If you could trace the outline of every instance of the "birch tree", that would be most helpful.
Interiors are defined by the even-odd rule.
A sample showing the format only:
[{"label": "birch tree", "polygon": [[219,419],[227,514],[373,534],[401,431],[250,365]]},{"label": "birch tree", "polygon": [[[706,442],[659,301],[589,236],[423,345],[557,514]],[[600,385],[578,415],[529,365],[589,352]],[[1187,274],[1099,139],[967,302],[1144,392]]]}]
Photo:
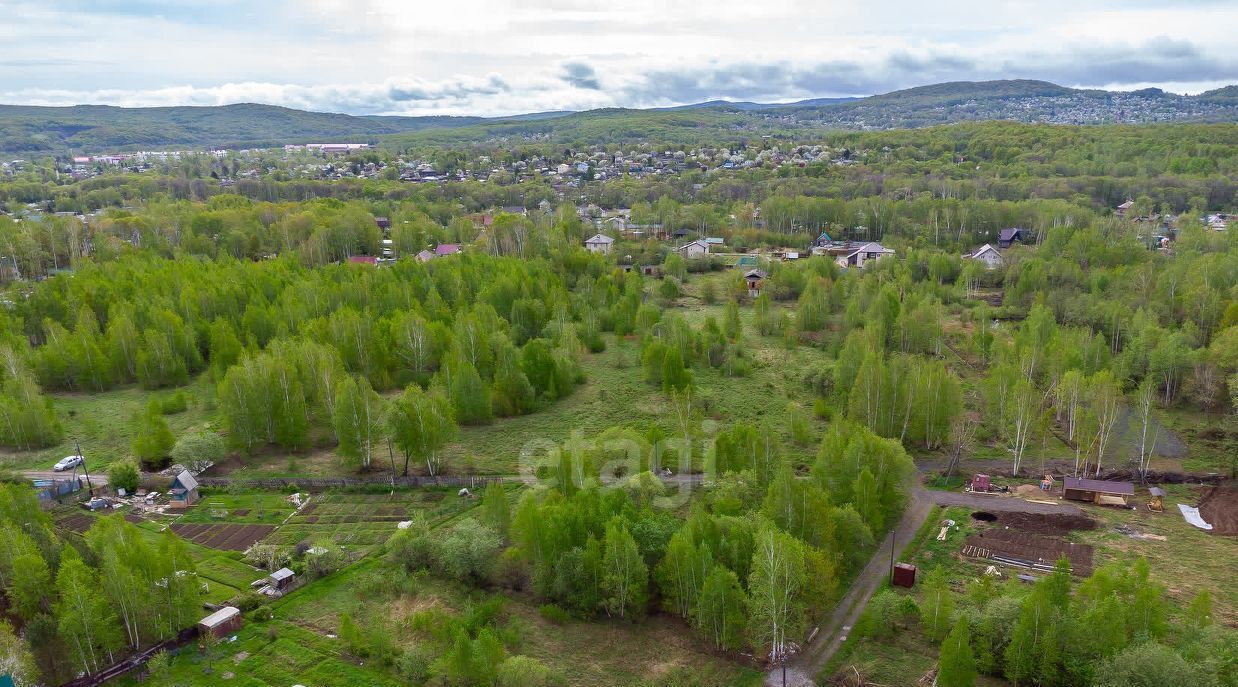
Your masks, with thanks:
[{"label": "birch tree", "polygon": [[716,565],[710,571],[703,582],[694,620],[694,624],[716,648],[726,650],[738,649],[741,645],[744,628],[747,618],[748,600],[736,574],[720,565]]},{"label": "birch tree", "polygon": [[602,590],[605,596],[604,603],[607,612],[621,618],[637,618],[643,615],[647,601],[648,570],[635,541],[622,522],[616,521],[607,525],[604,544]]},{"label": "birch tree", "polygon": [[417,385],[410,385],[401,397],[395,401],[387,415],[388,426],[395,444],[405,456],[403,474],[407,475],[409,462],[414,457],[425,461],[428,473],[432,476],[438,474],[440,466],[436,452],[456,434],[456,425],[450,403],[438,388],[425,393]]},{"label": "birch tree", "polygon": [[1096,460],[1093,473],[1099,475],[1122,408],[1122,395],[1117,383],[1114,379],[1112,373],[1107,370],[1102,370],[1088,379],[1087,392],[1090,397],[1089,410],[1094,419],[1093,425],[1096,435],[1094,446]]},{"label": "birch tree", "polygon": [[334,428],[339,441],[337,452],[346,459],[346,463],[359,471],[364,471],[371,467],[375,446],[382,436],[382,417],[381,400],[364,377],[354,378],[346,377],[336,385],[333,419]]},{"label": "birch tree", "polygon": [[[1141,481],[1145,481],[1150,462],[1159,434],[1159,426],[1154,427],[1155,421],[1153,412],[1157,395],[1156,384],[1152,379],[1145,379],[1138,388],[1134,400],[1134,413],[1139,424],[1138,469]],[[1152,435],[1148,437],[1151,429]]]},{"label": "birch tree", "polygon": [[1039,417],[1041,396],[1029,380],[1021,378],[1010,387],[1010,397],[1005,405],[1008,448],[1012,457],[1012,474],[1018,475],[1027,445]]},{"label": "birch tree", "polygon": [[789,656],[792,641],[802,632],[804,624],[804,610],[803,592],[805,563],[802,545],[792,537],[767,524],[757,536],[749,580],[750,598],[749,627],[749,639],[756,651],[767,654],[772,662],[783,662]]},{"label": "birch tree", "polygon": [[67,547],[62,559],[56,583],[58,598],[55,608],[59,632],[69,649],[71,662],[76,669],[90,673],[110,665],[123,642],[118,619],[100,588],[99,575],[83,562],[72,547]]}]

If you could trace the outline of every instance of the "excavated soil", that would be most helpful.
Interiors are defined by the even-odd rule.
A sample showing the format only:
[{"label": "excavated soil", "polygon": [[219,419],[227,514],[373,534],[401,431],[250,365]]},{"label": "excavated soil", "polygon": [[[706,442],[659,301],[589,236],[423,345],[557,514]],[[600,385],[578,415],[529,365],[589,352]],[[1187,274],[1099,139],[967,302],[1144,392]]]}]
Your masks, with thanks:
[{"label": "excavated soil", "polygon": [[1213,487],[1205,493],[1199,505],[1200,513],[1204,520],[1213,526],[1211,533],[1221,535],[1238,535],[1238,485],[1229,484],[1224,486]]}]

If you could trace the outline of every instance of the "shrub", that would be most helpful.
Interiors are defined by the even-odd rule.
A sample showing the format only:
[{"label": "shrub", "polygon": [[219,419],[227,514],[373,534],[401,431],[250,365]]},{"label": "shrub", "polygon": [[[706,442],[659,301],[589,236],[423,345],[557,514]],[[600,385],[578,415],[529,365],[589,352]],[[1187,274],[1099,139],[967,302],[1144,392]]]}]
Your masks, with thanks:
[{"label": "shrub", "polygon": [[213,464],[222,461],[226,453],[223,439],[217,434],[213,432],[201,432],[182,436],[175,443],[171,450],[170,455],[172,461],[185,466],[192,471],[199,472]]},{"label": "shrub", "polygon": [[554,604],[545,604],[538,607],[539,615],[547,621],[557,624],[564,624],[570,620],[570,614],[562,608]]},{"label": "shrub", "polygon": [[184,412],[188,409],[188,399],[186,395],[183,391],[178,391],[173,394],[165,398],[160,401],[160,407],[162,414],[169,415]]},{"label": "shrub", "polygon": [[123,460],[112,464],[108,469],[108,479],[109,483],[113,488],[122,489],[131,494],[138,488],[140,480],[140,476],[137,465],[132,460]]}]

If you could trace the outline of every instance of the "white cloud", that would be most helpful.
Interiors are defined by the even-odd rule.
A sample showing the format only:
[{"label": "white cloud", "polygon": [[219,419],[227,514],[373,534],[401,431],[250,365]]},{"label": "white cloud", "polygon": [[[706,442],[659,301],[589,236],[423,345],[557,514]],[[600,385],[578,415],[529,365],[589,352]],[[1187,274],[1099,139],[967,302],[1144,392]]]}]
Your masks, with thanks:
[{"label": "white cloud", "polygon": [[1238,80],[1229,34],[1238,23],[1238,4],[1206,1],[1098,0],[1081,9],[1073,0],[1020,0],[998,3],[963,0],[879,0],[861,3],[808,0],[539,0],[453,0],[444,4],[398,0],[271,0],[262,4],[235,0],[160,2],[152,0],[1,0],[0,101],[17,104],[66,104],[92,102],[125,105],[214,104],[249,101],[357,113],[408,113],[499,114],[588,107],[665,105],[712,98],[783,100],[818,96],[867,94],[938,81],[960,79],[1039,78],[1074,86],[1202,88]]}]

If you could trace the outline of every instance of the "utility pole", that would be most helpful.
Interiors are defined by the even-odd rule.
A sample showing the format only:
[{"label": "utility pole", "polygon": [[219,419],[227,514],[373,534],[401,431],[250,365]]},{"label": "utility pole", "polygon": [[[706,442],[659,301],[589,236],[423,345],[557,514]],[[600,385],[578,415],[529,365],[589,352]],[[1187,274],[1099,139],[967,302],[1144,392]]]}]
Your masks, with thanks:
[{"label": "utility pole", "polygon": [[890,578],[891,584],[893,584],[895,545],[895,537],[896,531],[892,529],[890,539]]},{"label": "utility pole", "polygon": [[83,471],[86,477],[88,489],[88,493],[93,493],[93,487],[86,462],[86,460],[81,450],[80,444],[76,438],[75,441],[75,445],[76,455],[82,459],[81,466],[82,464]]}]

